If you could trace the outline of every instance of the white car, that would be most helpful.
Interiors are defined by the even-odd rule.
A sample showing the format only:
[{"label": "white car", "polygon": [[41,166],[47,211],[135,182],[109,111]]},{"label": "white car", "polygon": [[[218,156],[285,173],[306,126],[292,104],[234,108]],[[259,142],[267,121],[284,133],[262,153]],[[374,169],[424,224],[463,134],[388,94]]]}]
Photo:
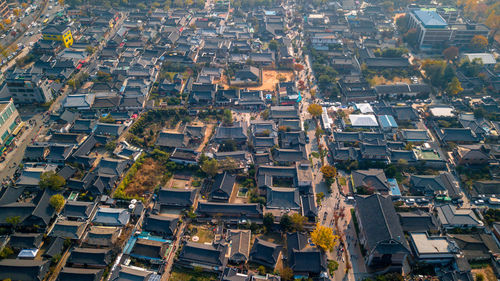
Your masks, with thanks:
[{"label": "white car", "polygon": [[484,200],[477,200],[473,202],[475,203],[473,204],[478,205],[484,205],[485,204]]}]

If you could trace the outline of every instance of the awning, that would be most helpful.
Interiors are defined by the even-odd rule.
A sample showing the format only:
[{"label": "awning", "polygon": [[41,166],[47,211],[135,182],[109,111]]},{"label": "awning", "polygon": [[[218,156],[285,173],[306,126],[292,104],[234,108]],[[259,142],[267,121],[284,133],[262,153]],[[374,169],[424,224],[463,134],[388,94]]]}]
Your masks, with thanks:
[{"label": "awning", "polygon": [[13,135],[17,135],[20,131],[25,125],[26,124],[23,120],[13,131],[12,133]]},{"label": "awning", "polygon": [[14,140],[14,136],[10,136],[5,143],[5,146],[9,146],[12,142]]}]

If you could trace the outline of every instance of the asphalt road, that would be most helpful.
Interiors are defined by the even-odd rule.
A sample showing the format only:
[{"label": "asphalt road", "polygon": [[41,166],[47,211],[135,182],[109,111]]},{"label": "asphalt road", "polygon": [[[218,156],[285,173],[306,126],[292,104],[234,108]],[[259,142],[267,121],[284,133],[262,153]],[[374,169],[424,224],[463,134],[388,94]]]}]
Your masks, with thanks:
[{"label": "asphalt road", "polygon": [[[49,15],[49,21],[53,19],[56,13],[62,10],[62,7],[51,3],[50,4],[53,5],[53,9],[48,9],[48,5],[43,8],[40,18],[36,21],[37,26],[32,26],[25,29],[21,27],[21,31],[16,34],[15,38],[9,34],[6,38],[0,40],[0,45],[6,48],[11,45],[12,49],[20,43],[25,46],[23,50],[15,57],[10,60],[8,64],[3,65],[0,70],[3,73],[10,67],[14,64],[16,59],[26,55],[29,51],[29,44],[32,42],[36,42],[41,36],[41,30],[43,27],[42,21],[46,19],[45,15]],[[29,17],[25,17],[22,22],[27,28],[34,20],[35,15],[39,12],[33,12]],[[7,61],[7,58],[0,55],[0,61]],[[38,5],[43,5],[44,1],[39,1]],[[26,35],[32,32],[32,35]],[[17,23],[20,25],[22,23]]]},{"label": "asphalt road", "polygon": [[18,146],[6,155],[6,159],[0,164],[0,180],[12,177],[22,160],[26,147],[30,144],[32,139],[37,136],[43,124],[42,119],[43,113],[39,113],[27,118],[21,115],[21,119],[28,124],[31,119],[33,125],[28,127],[16,142]]}]

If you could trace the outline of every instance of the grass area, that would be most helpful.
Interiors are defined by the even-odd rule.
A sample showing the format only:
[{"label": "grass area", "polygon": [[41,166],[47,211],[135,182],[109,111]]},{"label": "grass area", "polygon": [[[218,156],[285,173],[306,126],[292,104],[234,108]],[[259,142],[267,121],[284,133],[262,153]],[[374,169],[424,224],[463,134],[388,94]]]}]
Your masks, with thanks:
[{"label": "grass area", "polygon": [[136,163],[132,166],[115,193],[113,197],[122,199],[133,198],[141,199],[145,197],[148,192],[153,192],[156,187],[166,181],[166,168],[153,158],[144,158],[136,161]]},{"label": "grass area", "polygon": [[246,198],[247,196],[248,189],[243,187],[239,189],[238,192],[237,197],[241,197]]},{"label": "grass area", "polygon": [[370,79],[369,78],[369,82],[371,86],[380,85],[386,85],[400,83],[404,83],[411,84],[412,82],[407,78],[398,77],[394,77],[394,79],[390,80],[387,79],[382,76],[377,75]]},{"label": "grass area", "polygon": [[342,177],[339,177],[338,179],[338,183],[343,186],[345,186],[347,183],[346,178]]},{"label": "grass area", "polygon": [[199,237],[199,241],[196,242],[200,243],[209,243],[213,242],[214,236],[215,238],[214,232],[210,230],[205,227],[203,227],[199,226],[201,227],[193,227],[192,236],[197,236]]},{"label": "grass area", "polygon": [[189,281],[193,280],[202,281],[213,281],[218,280],[217,275],[213,273],[203,272],[199,270],[194,270],[176,267],[175,266],[172,270],[169,280],[170,281]]},{"label": "grass area", "polygon": [[264,234],[261,236],[259,238],[264,240],[270,242],[278,244],[284,244],[283,239],[280,233],[274,232],[270,232],[272,233],[268,233]]},{"label": "grass area", "polygon": [[481,274],[483,275],[485,280],[490,281],[496,281],[497,279],[491,266],[491,265],[488,264],[487,266],[479,269],[472,269],[471,272],[474,277],[478,276],[477,275],[477,274]]}]

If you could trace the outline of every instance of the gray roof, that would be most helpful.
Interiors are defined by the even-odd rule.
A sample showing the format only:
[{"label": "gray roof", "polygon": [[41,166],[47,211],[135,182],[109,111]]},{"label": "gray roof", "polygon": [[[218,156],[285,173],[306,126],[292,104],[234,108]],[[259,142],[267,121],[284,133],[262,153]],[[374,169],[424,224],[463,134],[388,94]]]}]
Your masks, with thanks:
[{"label": "gray roof", "polygon": [[248,260],[250,252],[251,236],[251,230],[229,230],[229,239],[231,242],[229,257],[230,260],[240,261],[243,260],[245,261]]},{"label": "gray roof", "polygon": [[243,122],[238,122],[228,126],[221,124],[216,130],[215,136],[214,138],[219,141],[231,139],[242,140],[246,140],[247,138],[247,131],[246,124]]},{"label": "gray roof", "polygon": [[401,129],[400,132],[403,140],[408,141],[425,141],[429,140],[429,136],[426,130],[412,129]]},{"label": "gray roof", "polygon": [[110,208],[104,207],[100,207],[95,216],[93,220],[94,223],[110,226],[123,226],[127,224],[130,218],[130,213],[126,209]]},{"label": "gray roof", "polygon": [[282,246],[274,243],[268,242],[259,238],[257,238],[254,243],[252,249],[250,253],[250,261],[266,266],[270,268],[274,268],[278,260],[279,255],[282,248]]},{"label": "gray roof", "polygon": [[176,147],[186,147],[186,144],[185,137],[184,133],[168,132],[160,132],[156,142],[156,145],[167,147],[175,148]]},{"label": "gray roof", "polygon": [[158,197],[158,202],[162,205],[174,207],[188,207],[193,206],[196,193],[196,189],[182,189],[168,188],[164,188],[159,190]]},{"label": "gray roof", "polygon": [[267,192],[267,201],[266,208],[285,209],[289,209],[296,210],[300,209],[300,203],[299,192],[297,188],[268,187]]},{"label": "gray roof", "polygon": [[353,183],[355,188],[363,186],[369,188],[373,188],[377,191],[382,192],[388,192],[389,188],[388,182],[384,172],[382,169],[371,169],[367,170],[357,170],[352,172],[352,177]]},{"label": "gray roof", "polygon": [[43,280],[45,275],[48,271],[49,261],[35,260],[11,259],[0,260],[0,279],[7,279],[23,281],[39,281]]},{"label": "gray roof", "polygon": [[438,216],[437,216],[439,221],[444,227],[467,226],[472,226],[476,227],[484,225],[477,217],[471,209],[457,209],[454,205],[446,204],[448,205],[438,206],[436,208]]},{"label": "gray roof", "polygon": [[[380,253],[392,253],[402,251],[408,251],[408,246],[392,202],[391,196],[383,196],[379,194],[375,194],[368,196],[362,196],[356,195],[356,208],[360,223],[363,230],[367,245],[370,251],[377,249]],[[396,242],[389,246],[392,242]],[[380,245],[379,249],[376,248]]]},{"label": "gray roof", "polygon": [[181,251],[179,255],[179,261],[184,262],[190,263],[195,263],[212,266],[222,267],[226,264],[226,260],[225,255],[227,248],[216,245],[209,245],[198,243],[191,242],[187,242],[183,246]]}]

